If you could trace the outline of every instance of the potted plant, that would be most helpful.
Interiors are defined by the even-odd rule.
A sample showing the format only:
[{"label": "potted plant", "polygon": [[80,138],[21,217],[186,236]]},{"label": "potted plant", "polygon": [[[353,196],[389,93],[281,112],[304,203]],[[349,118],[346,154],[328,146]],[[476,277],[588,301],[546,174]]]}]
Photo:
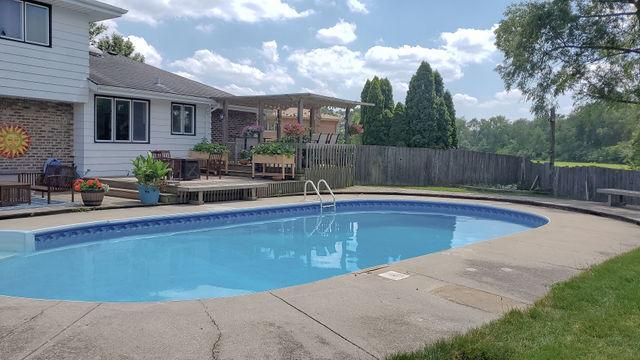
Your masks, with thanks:
[{"label": "potted plant", "polygon": [[109,191],[109,185],[101,183],[99,179],[95,178],[96,179],[79,179],[75,180],[73,187],[75,192],[80,192],[83,203],[86,206],[99,206],[102,204],[105,194],[105,193]]},{"label": "potted plant", "polygon": [[252,156],[251,151],[247,150],[242,150],[239,155],[239,163],[242,165],[249,165],[251,162]]},{"label": "potted plant", "polygon": [[168,165],[162,161],[153,159],[152,155],[150,153],[146,156],[140,155],[132,161],[133,167],[133,173],[137,180],[140,201],[144,204],[158,204],[160,193],[160,188],[166,177],[171,171]]},{"label": "potted plant", "polygon": [[[274,141],[272,142],[262,143],[252,149],[252,177],[255,177],[255,168],[256,164],[262,164],[262,172],[258,175],[267,176],[280,176],[283,180],[285,177],[285,168],[289,165],[292,169],[291,176],[295,178],[295,148],[292,144],[285,141]],[[267,165],[270,165],[281,168],[281,171],[277,173],[266,173]]]}]

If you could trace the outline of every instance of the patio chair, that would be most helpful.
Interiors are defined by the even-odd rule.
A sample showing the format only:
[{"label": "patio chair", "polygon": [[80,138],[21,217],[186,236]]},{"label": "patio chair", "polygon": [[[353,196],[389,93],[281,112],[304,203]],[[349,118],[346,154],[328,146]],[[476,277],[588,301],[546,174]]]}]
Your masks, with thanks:
[{"label": "patio chair", "polygon": [[151,154],[154,160],[159,160],[167,164],[171,169],[171,173],[167,176],[169,180],[170,179],[181,178],[181,167],[179,162],[174,161],[171,156],[170,150],[151,150],[149,153]]},{"label": "patio chair", "polygon": [[73,183],[76,177],[76,173],[74,167],[70,166],[60,165],[55,166],[51,165],[47,167],[46,173],[22,173],[18,174],[18,181],[20,182],[29,183],[31,186],[31,190],[40,192],[43,199],[46,192],[47,195],[47,203],[51,204],[51,193],[67,192],[71,191],[71,199],[73,203],[75,200],[75,193],[73,187]]},{"label": "patio chair", "polygon": [[326,144],[330,145],[334,145],[338,143],[337,142],[339,138],[339,134],[329,134],[329,137]]}]

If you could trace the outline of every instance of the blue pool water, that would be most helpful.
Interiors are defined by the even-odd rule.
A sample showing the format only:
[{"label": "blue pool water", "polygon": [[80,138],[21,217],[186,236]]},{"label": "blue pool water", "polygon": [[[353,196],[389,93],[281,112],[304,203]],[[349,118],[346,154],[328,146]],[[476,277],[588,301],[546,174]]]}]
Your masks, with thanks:
[{"label": "blue pool water", "polygon": [[544,225],[548,220],[534,215],[489,207],[430,202],[388,201],[349,201],[338,203],[337,210],[319,214],[318,205],[306,205],[231,212],[223,214],[203,214],[99,224],[36,233],[36,252],[0,260],[0,295],[47,299],[120,302],[162,301],[233,296],[302,284],[334,276],[511,234]]}]

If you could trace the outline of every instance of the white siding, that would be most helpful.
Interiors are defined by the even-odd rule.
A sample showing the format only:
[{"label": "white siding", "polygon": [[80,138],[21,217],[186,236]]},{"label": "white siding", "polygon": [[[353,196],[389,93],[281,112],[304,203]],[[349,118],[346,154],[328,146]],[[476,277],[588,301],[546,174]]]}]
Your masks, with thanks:
[{"label": "white siding", "polygon": [[88,80],[89,66],[88,37],[89,20],[87,15],[54,5],[52,7],[52,47],[47,47],[0,39],[0,96],[10,96],[70,102],[86,102],[88,98]]},{"label": "white siding", "polygon": [[[114,143],[95,143],[94,138],[95,121],[94,116],[94,93],[90,91],[89,102],[83,106],[84,120],[82,125],[76,124],[75,142],[76,162],[81,173],[87,172],[87,176],[125,176],[130,175],[132,159],[151,150],[170,150],[173,157],[186,157],[191,148],[204,137],[210,140],[211,132],[211,117],[209,104],[196,104],[196,136],[172,135],[170,127],[171,100],[148,99],[150,103],[150,144]],[[142,95],[135,98],[145,99]],[[186,101],[174,101],[184,103]]]}]

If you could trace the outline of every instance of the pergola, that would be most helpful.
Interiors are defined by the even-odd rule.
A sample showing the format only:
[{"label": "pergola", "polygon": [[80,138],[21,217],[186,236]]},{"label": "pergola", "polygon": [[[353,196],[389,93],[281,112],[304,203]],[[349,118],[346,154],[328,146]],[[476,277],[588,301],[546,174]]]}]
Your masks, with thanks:
[{"label": "pergola", "polygon": [[253,96],[229,96],[213,98],[222,105],[223,113],[222,125],[224,142],[227,142],[229,138],[228,110],[230,106],[235,106],[253,108],[257,109],[256,116],[256,124],[264,124],[264,109],[276,110],[277,114],[277,122],[276,126],[277,138],[281,138],[281,111],[293,107],[297,108],[297,122],[301,124],[303,120],[303,113],[305,108],[310,110],[310,125],[311,129],[315,129],[315,116],[321,107],[345,108],[345,140],[347,140],[351,109],[357,106],[375,106],[375,104],[361,102],[341,99],[332,97],[309,93],[294,93],[290,94],[261,95]]}]

